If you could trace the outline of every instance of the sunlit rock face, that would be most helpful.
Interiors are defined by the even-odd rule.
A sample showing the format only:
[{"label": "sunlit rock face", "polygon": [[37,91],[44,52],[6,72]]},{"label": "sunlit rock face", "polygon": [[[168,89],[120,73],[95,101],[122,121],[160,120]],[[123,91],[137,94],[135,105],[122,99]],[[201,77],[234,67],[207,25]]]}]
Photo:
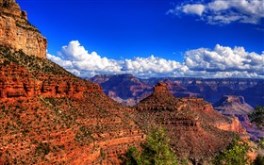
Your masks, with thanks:
[{"label": "sunlit rock face", "polygon": [[0,45],[12,48],[16,50],[21,50],[27,54],[27,55],[36,56],[42,58],[46,58],[46,54],[47,42],[46,40],[36,28],[28,22],[27,16],[26,12],[21,10],[19,6],[15,1],[16,0],[0,0]]},{"label": "sunlit rock face", "polygon": [[246,130],[249,134],[252,140],[258,140],[258,139],[263,137],[264,135],[264,130],[259,129],[258,127],[250,122],[248,115],[249,114],[254,111],[253,107],[250,106],[245,100],[243,96],[225,95],[215,104],[214,105],[215,109],[226,116],[230,116],[238,118],[238,120],[241,124]]},{"label": "sunlit rock face", "polygon": [[98,164],[121,164],[120,156],[124,154],[130,146],[135,146],[139,147],[141,142],[145,140],[145,135],[134,121],[130,117],[131,109],[121,106],[105,95],[99,85],[79,78],[73,75],[54,63],[46,59],[46,41],[34,27],[28,23],[26,13],[21,11],[18,5],[13,0],[0,0],[0,135],[1,139],[0,144],[0,164],[71,164],[75,165]]}]

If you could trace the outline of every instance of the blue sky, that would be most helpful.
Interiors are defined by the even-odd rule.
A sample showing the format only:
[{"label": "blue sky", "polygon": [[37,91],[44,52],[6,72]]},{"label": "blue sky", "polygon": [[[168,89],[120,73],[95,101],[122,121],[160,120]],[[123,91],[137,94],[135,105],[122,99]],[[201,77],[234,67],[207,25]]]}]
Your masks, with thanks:
[{"label": "blue sky", "polygon": [[[151,76],[163,76],[171,75],[172,72],[179,72],[179,66],[175,67],[168,64],[172,69],[164,68],[165,72],[158,72],[149,68],[147,69],[141,66],[133,69],[138,69],[143,68],[140,74],[128,69],[130,66],[119,66],[122,61],[129,60],[133,62],[138,58],[149,60],[146,65],[150,63],[152,55],[157,61],[164,59],[165,63],[169,61],[179,63],[179,65],[186,65],[186,60],[188,51],[197,50],[203,48],[210,49],[213,53],[216,49],[217,45],[235,50],[235,46],[243,47],[248,54],[254,52],[258,55],[259,59],[263,59],[264,31],[263,21],[264,15],[260,5],[261,0],[250,0],[247,5],[239,2],[245,1],[229,0],[234,2],[232,3],[227,1],[219,2],[219,0],[174,1],[168,0],[70,0],[58,0],[54,1],[50,0],[17,0],[23,10],[27,11],[30,22],[39,28],[42,33],[48,40],[48,51],[52,60],[62,65],[68,70],[81,76],[91,76],[95,74],[107,73],[108,68],[101,65],[111,66],[111,64],[104,62],[99,66],[95,67],[75,65],[65,65],[65,61],[74,61],[77,56],[67,53],[65,46],[64,53],[62,46],[66,45],[69,49],[71,41],[77,41],[79,45],[74,42],[77,50],[84,48],[87,52],[88,57],[93,50],[100,59],[104,58],[113,62],[114,67],[121,67],[121,70],[127,70],[139,76],[143,76],[147,74]],[[259,77],[263,76],[260,68],[254,76],[250,75],[247,77]],[[225,77],[230,75],[243,76],[238,69],[237,74],[219,74]],[[185,76],[185,73],[175,73],[175,76]],[[121,72],[114,69],[113,74]],[[189,70],[193,66],[187,66]],[[60,57],[60,59],[55,59],[55,57]],[[84,73],[90,71],[94,73]],[[191,76],[191,74],[186,74],[186,76]],[[207,74],[202,75],[207,77]],[[184,66],[180,68],[183,70]]]}]

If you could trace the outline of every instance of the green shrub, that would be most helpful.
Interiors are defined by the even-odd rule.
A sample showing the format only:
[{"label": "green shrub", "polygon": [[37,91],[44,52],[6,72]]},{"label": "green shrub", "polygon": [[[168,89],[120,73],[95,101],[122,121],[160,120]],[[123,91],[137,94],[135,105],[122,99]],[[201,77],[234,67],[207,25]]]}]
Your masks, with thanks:
[{"label": "green shrub", "polygon": [[16,51],[6,47],[0,45],[0,62],[1,60],[0,65],[5,66],[8,64],[12,63],[24,66],[32,72],[32,74],[36,74],[36,75],[41,72],[54,74],[57,75],[67,75],[72,77],[76,77],[74,75],[68,72],[60,66],[47,59],[43,59],[38,57],[26,55],[22,50]]},{"label": "green shrub", "polygon": [[147,137],[146,142],[142,145],[142,149],[143,149],[141,153],[137,151],[138,150],[134,147],[130,148],[126,154],[126,158],[125,159],[124,164],[129,165],[177,165],[178,163],[176,156],[171,149],[169,145],[169,140],[166,135],[166,132],[162,129],[153,129]]},{"label": "green shrub", "polygon": [[234,138],[230,144],[226,149],[218,154],[215,158],[213,163],[216,165],[246,165],[249,160],[247,154],[248,150],[249,152],[249,147],[247,143],[244,142],[237,138]]},{"label": "green shrub", "polygon": [[252,122],[256,123],[257,126],[261,128],[264,127],[264,106],[258,106],[260,107],[256,107],[254,111],[249,115],[249,117],[251,121]]},{"label": "green shrub", "polygon": [[260,139],[259,143],[259,147],[262,149],[264,149],[264,138],[263,138],[261,139]]},{"label": "green shrub", "polygon": [[129,148],[125,155],[125,158],[122,159],[124,159],[123,161],[124,163],[122,164],[129,165],[139,165],[140,163],[140,154],[136,147],[132,146],[134,147]]},{"label": "green shrub", "polygon": [[76,135],[75,136],[75,142],[76,140],[79,144],[84,145],[89,144],[93,138],[92,137],[90,130],[86,127],[85,126],[81,126],[78,131]]},{"label": "green shrub", "polygon": [[254,165],[264,165],[264,156],[262,156],[258,155],[253,164]]}]

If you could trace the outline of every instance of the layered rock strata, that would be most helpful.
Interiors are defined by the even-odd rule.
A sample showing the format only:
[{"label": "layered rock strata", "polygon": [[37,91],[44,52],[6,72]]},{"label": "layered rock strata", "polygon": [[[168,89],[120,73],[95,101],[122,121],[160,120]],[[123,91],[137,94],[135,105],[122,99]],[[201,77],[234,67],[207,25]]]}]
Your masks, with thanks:
[{"label": "layered rock strata", "polygon": [[169,91],[167,83],[158,83],[154,88],[153,93],[148,97],[142,100],[135,108],[138,112],[138,119],[143,129],[147,130],[151,127],[160,126],[164,127],[167,131],[168,135],[170,139],[170,143],[176,154],[181,158],[185,158],[190,160],[194,163],[206,164],[206,162],[213,158],[215,154],[227,146],[232,138],[234,132],[244,137],[245,137],[246,133],[237,119],[227,118],[214,110],[212,105],[199,98],[175,98]]},{"label": "layered rock strata", "polygon": [[21,50],[27,54],[30,55],[42,58],[46,58],[46,53],[47,43],[46,39],[42,36],[38,29],[29,23],[26,12],[21,10],[17,3],[13,0],[0,0],[0,45],[15,49],[16,50]]}]

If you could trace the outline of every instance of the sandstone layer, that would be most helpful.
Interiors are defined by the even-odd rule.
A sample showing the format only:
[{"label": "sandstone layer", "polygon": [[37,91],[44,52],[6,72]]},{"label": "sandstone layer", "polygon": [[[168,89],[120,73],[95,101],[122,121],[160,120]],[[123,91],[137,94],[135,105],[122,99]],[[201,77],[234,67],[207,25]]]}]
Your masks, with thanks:
[{"label": "sandstone layer", "polygon": [[253,112],[254,110],[250,105],[245,102],[244,97],[240,96],[227,95],[225,96],[224,96],[214,105],[216,110],[226,116],[234,116],[238,118],[240,120],[239,121],[249,134],[251,138],[251,140],[256,141],[264,137],[264,130],[259,129],[256,125],[251,123],[249,118],[248,115],[249,114]]},{"label": "sandstone layer", "polygon": [[130,117],[129,113],[131,110],[123,107],[116,103],[105,95],[99,85],[76,77],[52,62],[46,59],[46,40],[35,27],[28,22],[26,12],[20,10],[20,8],[14,0],[0,0],[0,113],[0,164],[74,164],[78,165],[85,164],[120,164],[121,162],[119,157],[123,155],[131,145],[138,146],[144,139],[144,134]]},{"label": "sandstone layer", "polygon": [[21,50],[24,52],[28,55],[30,55],[42,58],[46,58],[46,53],[47,43],[46,39],[42,36],[38,29],[29,23],[26,12],[21,10],[17,3],[13,0],[0,0],[0,45],[15,49],[16,50]]},{"label": "sandstone layer", "polygon": [[78,165],[85,164],[106,164],[108,165],[121,163],[120,157],[125,153],[130,146],[139,146],[146,136],[130,117],[130,109],[121,106],[106,96],[99,85],[90,82],[76,77],[63,69],[59,66],[46,59],[29,56],[20,51],[15,51],[5,47],[0,47],[0,136],[2,140],[0,142],[0,164],[74,164]]}]

